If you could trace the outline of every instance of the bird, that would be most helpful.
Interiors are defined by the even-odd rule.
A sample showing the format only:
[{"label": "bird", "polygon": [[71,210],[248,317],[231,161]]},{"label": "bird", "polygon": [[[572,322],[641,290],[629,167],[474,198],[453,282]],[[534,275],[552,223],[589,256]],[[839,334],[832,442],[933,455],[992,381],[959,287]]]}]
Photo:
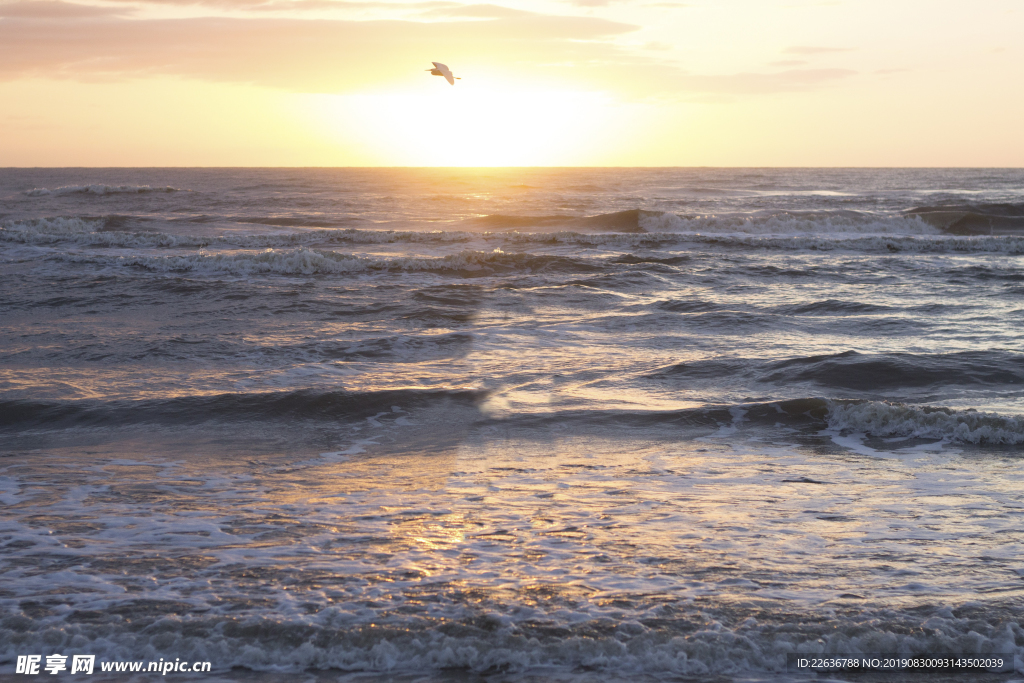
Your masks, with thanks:
[{"label": "bird", "polygon": [[450,69],[444,64],[436,62],[432,62],[434,68],[425,70],[436,76],[442,76],[452,85],[454,85],[454,80],[461,80],[460,78],[454,77]]}]

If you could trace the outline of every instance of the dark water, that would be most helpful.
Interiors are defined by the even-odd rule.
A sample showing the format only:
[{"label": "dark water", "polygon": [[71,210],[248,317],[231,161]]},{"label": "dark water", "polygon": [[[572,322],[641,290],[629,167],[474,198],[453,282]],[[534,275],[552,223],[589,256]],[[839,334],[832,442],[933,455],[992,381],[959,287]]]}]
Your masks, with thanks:
[{"label": "dark water", "polygon": [[0,171],[0,668],[24,654],[95,654],[99,660],[207,659],[221,676],[392,676],[396,680],[594,680],[723,676],[726,680],[785,679],[789,653],[999,654],[1019,663],[1024,652],[1024,170],[625,169],[361,170],[56,169]]}]

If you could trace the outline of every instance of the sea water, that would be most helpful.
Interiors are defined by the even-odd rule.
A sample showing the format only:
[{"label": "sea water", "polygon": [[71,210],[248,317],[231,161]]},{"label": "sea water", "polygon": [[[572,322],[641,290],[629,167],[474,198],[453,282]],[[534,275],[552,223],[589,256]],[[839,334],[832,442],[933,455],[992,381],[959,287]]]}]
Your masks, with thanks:
[{"label": "sea water", "polygon": [[429,681],[778,680],[804,676],[787,668],[788,654],[998,654],[1024,669],[1024,170],[979,169],[7,169],[0,175],[0,666],[12,674],[18,655],[91,654],[102,660],[209,660],[215,676]]}]

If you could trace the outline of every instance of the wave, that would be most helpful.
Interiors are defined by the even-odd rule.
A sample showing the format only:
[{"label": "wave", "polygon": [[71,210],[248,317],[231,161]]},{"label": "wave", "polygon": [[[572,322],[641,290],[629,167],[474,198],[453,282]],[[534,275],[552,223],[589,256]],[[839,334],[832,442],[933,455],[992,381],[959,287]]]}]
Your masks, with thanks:
[{"label": "wave", "polygon": [[[646,376],[652,379],[679,381],[698,381],[702,380],[750,382],[785,387],[803,384],[834,390],[854,391],[869,396],[891,392],[955,386],[1014,389],[1024,385],[1024,354],[1006,351],[960,352],[941,354],[864,354],[848,351],[843,353],[795,358],[765,363],[746,358],[728,358],[675,364],[663,367]],[[859,304],[825,301],[818,305],[832,309],[839,308],[841,315],[859,311]],[[709,310],[704,302],[696,302],[692,307],[681,301],[680,313],[701,312]],[[817,307],[811,304],[805,314],[818,315]],[[665,310],[676,310],[670,302],[658,306]]]},{"label": "wave", "polygon": [[65,262],[97,264],[101,266],[134,267],[160,273],[175,273],[224,274],[243,277],[263,274],[284,275],[342,275],[387,272],[430,272],[475,277],[509,273],[523,274],[561,272],[591,272],[603,269],[598,262],[567,257],[504,252],[499,249],[489,252],[467,250],[441,257],[364,257],[331,251],[301,247],[297,249],[239,253],[200,253],[174,256],[96,256],[72,254],[61,254],[52,258]]},{"label": "wave", "polygon": [[854,301],[845,301],[834,299],[829,299],[805,304],[791,304],[775,307],[772,311],[779,314],[786,315],[829,316],[879,314],[894,311],[893,307]]},{"label": "wave", "polygon": [[980,203],[958,204],[943,204],[915,207],[907,212],[917,214],[939,211],[957,211],[970,212],[993,216],[1012,217],[1024,217],[1024,203]]},{"label": "wave", "polygon": [[610,427],[614,429],[644,429],[650,434],[657,428],[670,428],[675,436],[688,438],[727,429],[781,429],[819,435],[823,430],[860,433],[874,437],[894,437],[942,440],[963,445],[1003,446],[1024,444],[1024,417],[944,407],[922,406],[895,402],[807,397],[772,402],[717,405],[673,411],[568,411],[494,419],[494,423],[515,423],[525,426],[545,424]]},{"label": "wave", "polygon": [[0,429],[11,431],[35,429],[53,429],[107,427],[139,425],[193,425],[214,422],[246,422],[357,419],[383,411],[388,412],[394,404],[409,409],[445,402],[474,406],[485,396],[482,392],[451,390],[394,390],[371,392],[321,391],[304,390],[300,391],[248,394],[224,394],[138,401],[54,401],[0,400]]},{"label": "wave", "polygon": [[915,216],[882,216],[847,210],[829,211],[781,211],[773,210],[747,213],[708,215],[683,215],[667,212],[642,212],[639,223],[646,232],[671,232],[713,234],[797,235],[806,234],[823,236],[828,235],[868,234],[873,235],[928,235],[941,234],[940,230]]},{"label": "wave", "polygon": [[1024,233],[1024,203],[980,203],[976,204],[922,206],[907,210],[906,215],[915,217],[950,234],[968,235],[1017,234]]},{"label": "wave", "polygon": [[357,420],[400,406],[405,410],[432,407],[442,403],[471,409],[482,423],[527,426],[552,423],[642,429],[669,427],[678,434],[692,430],[707,434],[725,427],[794,429],[815,433],[824,429],[862,433],[876,437],[926,438],[971,445],[1024,445],[1024,417],[944,407],[922,406],[895,402],[811,397],[769,402],[716,405],[672,411],[579,410],[485,418],[478,408],[489,392],[476,390],[395,390],[363,392],[301,390],[288,392],[218,394],[135,401],[62,401],[0,400],[0,430],[11,432],[81,428],[108,428],[147,425],[199,425],[211,423],[248,423]]},{"label": "wave", "polygon": [[311,227],[315,228],[320,227],[330,227],[343,225],[344,222],[326,220],[322,217],[233,217],[232,220],[236,222],[264,225],[276,227]]},{"label": "wave", "polygon": [[226,234],[211,236],[203,236],[168,234],[154,231],[127,231],[117,229],[125,223],[125,216],[113,215],[102,217],[57,217],[7,221],[0,224],[0,240],[41,245],[68,242],[85,246],[139,248],[201,248],[217,246],[257,249],[337,244],[363,244],[367,245],[401,243],[445,244],[467,242],[475,238],[471,233],[456,231],[397,231],[347,228],[343,229],[317,229],[275,234]]},{"label": "wave", "polygon": [[[690,680],[766,680],[787,680],[787,656],[835,656],[886,652],[914,658],[947,651],[960,655],[997,656],[1018,667],[1024,648],[1015,644],[1024,636],[1013,605],[1005,602],[981,611],[975,603],[953,609],[941,603],[914,610],[863,610],[835,601],[827,611],[795,614],[784,608],[773,613],[768,605],[756,610],[689,607],[660,594],[651,597],[655,605],[634,613],[598,607],[585,599],[556,610],[527,602],[509,605],[478,598],[476,607],[454,602],[467,592],[459,583],[437,597],[425,587],[399,612],[381,615],[380,600],[344,601],[344,589],[334,589],[329,606],[307,616],[196,614],[176,615],[192,606],[190,602],[112,597],[101,592],[113,583],[96,580],[91,603],[102,609],[65,610],[66,618],[27,618],[18,610],[0,620],[0,661],[6,665],[25,652],[89,653],[99,660],[214,660],[215,672],[264,671],[277,677],[331,670],[336,674],[363,672],[354,680],[468,680],[519,681],[552,680],[569,683],[686,678]],[[390,584],[390,591],[409,590],[405,576]],[[431,616],[424,616],[419,608],[424,595],[430,596]],[[297,600],[288,596],[275,596],[288,608]],[[124,614],[132,617],[127,627],[114,620]],[[315,584],[332,575],[322,569]],[[320,599],[320,586],[307,592]],[[24,602],[25,612],[40,603]],[[294,593],[306,594],[301,583]],[[268,570],[252,569],[257,577]],[[103,608],[114,612],[105,619]]]},{"label": "wave", "polygon": [[825,387],[877,392],[891,390],[955,385],[964,386],[1024,386],[1024,354],[998,351],[933,354],[894,353],[890,354],[865,354],[849,351],[838,354],[798,358],[772,363],[762,370],[759,381],[783,385],[806,381]]},{"label": "wave", "polygon": [[32,243],[40,242],[44,243],[58,241],[63,238],[86,235],[102,230],[105,225],[104,220],[76,217],[56,217],[52,218],[41,218],[16,221],[8,221],[0,225],[0,233],[7,241],[18,241]]},{"label": "wave", "polygon": [[[86,246],[132,248],[201,248],[217,246],[250,249],[267,249],[308,246],[398,244],[403,243],[444,245],[482,241],[497,245],[578,246],[600,248],[631,249],[692,248],[697,247],[793,251],[847,251],[877,253],[992,253],[1012,255],[1024,254],[1024,236],[1012,235],[993,236],[905,235],[796,234],[792,235],[708,234],[696,232],[588,233],[570,231],[542,232],[395,231],[347,228],[306,230],[281,234],[258,235],[230,233],[212,236],[175,235],[151,231],[126,231],[118,229],[126,220],[124,216],[102,217],[60,217],[10,221],[0,224],[0,241],[39,245],[69,243]],[[650,257],[632,255],[619,262],[651,262]]]},{"label": "wave", "polygon": [[827,421],[830,429],[841,430],[863,433],[876,437],[895,437],[937,439],[963,444],[984,445],[1024,445],[1024,417],[1019,416],[1009,417],[969,409],[958,410],[942,407],[917,406],[885,402],[837,402],[831,402]]},{"label": "wave", "polygon": [[559,230],[591,230],[601,232],[635,233],[644,232],[643,222],[651,216],[659,213],[635,209],[586,217],[577,217],[560,215],[550,216],[526,216],[490,215],[468,220],[467,224],[472,227],[484,229],[488,231],[504,231],[528,229],[532,231]]},{"label": "wave", "polygon": [[771,210],[751,212],[702,215],[682,215],[670,212],[633,209],[619,212],[583,217],[560,215],[538,216],[488,215],[466,221],[465,226],[473,230],[546,232],[557,231],[581,231],[631,233],[665,233],[790,235],[803,234],[826,235],[868,234],[877,235],[925,235],[942,234],[941,230],[915,215],[884,216],[849,210],[813,211],[789,211]]},{"label": "wave", "polygon": [[708,236],[697,241],[704,244],[735,248],[740,247],[785,250],[832,251],[850,251],[880,253],[992,253],[1015,255],[1024,254],[1024,237],[964,237],[942,236],[932,238],[913,236],[878,236],[841,239],[833,239],[818,237],[724,237]]},{"label": "wave", "polygon": [[31,197],[52,196],[60,196],[72,194],[90,194],[97,195],[120,194],[165,193],[188,191],[168,186],[162,187],[155,187],[147,185],[140,186],[136,185],[120,185],[92,184],[86,185],[64,186],[52,189],[46,188],[35,188],[24,191],[23,194]]},{"label": "wave", "polygon": [[699,248],[767,250],[780,251],[839,251],[878,253],[935,254],[958,253],[991,253],[1011,255],[1024,254],[1024,236],[958,236],[939,234],[899,235],[892,234],[854,235],[845,233],[830,235],[797,234],[791,235],[715,234],[675,232],[652,232],[637,234],[589,234],[565,231],[550,233],[507,233],[492,236],[506,244],[600,247],[623,249]]},{"label": "wave", "polygon": [[693,257],[686,255],[657,257],[659,256],[645,255],[641,256],[632,254],[628,254],[612,259],[611,263],[630,265],[653,264],[658,265],[677,266],[691,261]]}]

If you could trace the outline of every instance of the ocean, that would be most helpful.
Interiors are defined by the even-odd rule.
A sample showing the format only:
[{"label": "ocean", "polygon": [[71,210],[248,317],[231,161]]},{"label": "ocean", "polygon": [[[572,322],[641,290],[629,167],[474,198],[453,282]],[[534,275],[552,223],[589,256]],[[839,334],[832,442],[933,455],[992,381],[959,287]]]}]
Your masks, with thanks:
[{"label": "ocean", "polygon": [[[92,655],[98,661],[209,661],[207,679],[389,681],[781,681],[814,677],[793,669],[792,657],[865,655],[1005,657],[1000,681],[1024,674],[1024,175],[1019,169],[511,169],[0,169],[0,674],[14,676],[20,657]],[[978,681],[980,674],[946,671],[927,678]]]}]

